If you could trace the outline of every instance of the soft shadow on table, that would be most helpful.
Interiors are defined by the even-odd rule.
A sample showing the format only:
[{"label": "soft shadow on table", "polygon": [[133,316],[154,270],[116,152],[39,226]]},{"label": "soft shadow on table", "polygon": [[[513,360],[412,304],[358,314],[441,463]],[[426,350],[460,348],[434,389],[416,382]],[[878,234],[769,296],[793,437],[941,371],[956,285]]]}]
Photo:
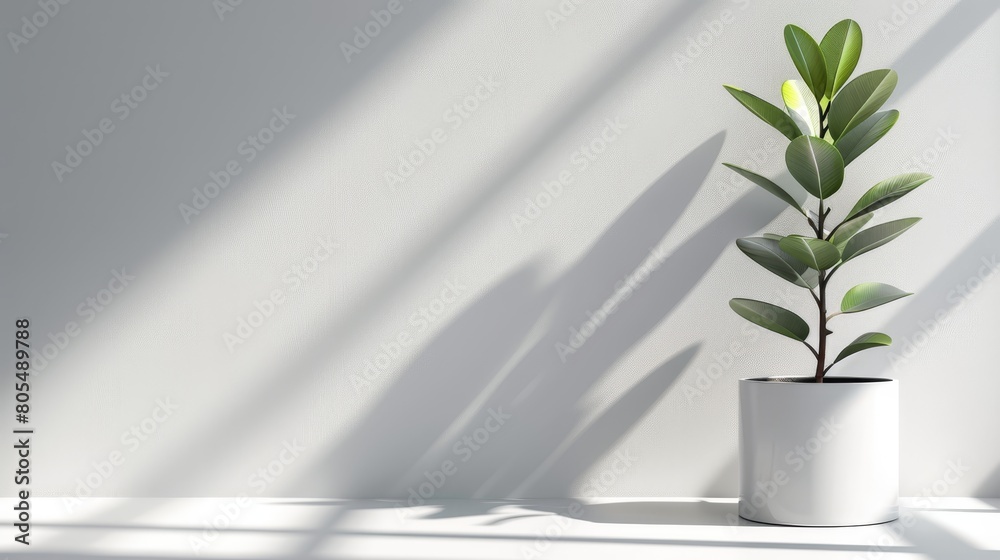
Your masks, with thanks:
[{"label": "soft shadow on table", "polygon": [[661,501],[653,500],[641,500],[596,503],[574,500],[550,500],[517,504],[522,509],[538,513],[523,513],[506,516],[484,523],[488,525],[502,525],[518,519],[543,515],[556,515],[591,523],[649,525],[746,526],[767,526],[739,518],[736,503],[717,502],[702,500],[675,500],[665,499]]},{"label": "soft shadow on table", "polygon": [[676,501],[638,501],[634,502],[625,502],[590,504],[585,506],[580,519],[596,523],[659,525],[738,525],[742,519],[737,516],[737,504],[701,501],[682,502]]}]

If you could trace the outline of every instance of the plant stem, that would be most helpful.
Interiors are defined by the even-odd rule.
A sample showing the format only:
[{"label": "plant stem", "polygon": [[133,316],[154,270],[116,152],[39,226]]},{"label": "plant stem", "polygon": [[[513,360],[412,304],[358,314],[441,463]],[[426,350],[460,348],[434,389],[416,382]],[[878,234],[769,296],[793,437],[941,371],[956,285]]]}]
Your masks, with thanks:
[{"label": "plant stem", "polygon": [[813,230],[815,234],[820,238],[821,234],[820,230],[818,230],[816,223],[813,221],[811,217],[807,217],[807,221],[810,226]]},{"label": "plant stem", "polygon": [[[827,328],[826,290],[828,278],[825,270],[820,270],[819,275],[819,281],[818,286],[819,294],[817,299],[814,294],[819,310],[819,319],[818,348],[815,353],[817,361],[815,376],[815,383],[822,383],[827,369],[825,365],[827,337],[830,332]],[[818,223],[816,229],[817,238],[824,241],[824,224],[830,210],[825,208],[824,201],[821,197],[819,204]],[[820,138],[824,138],[828,131],[828,118],[833,100],[829,100],[825,109],[819,103],[820,119]],[[832,238],[833,231],[829,234]]]},{"label": "plant stem", "polygon": [[819,107],[820,117],[820,133],[819,138],[824,138],[828,130],[828,125],[827,118],[829,114],[830,109],[832,105],[832,100],[828,102],[827,107],[824,111],[822,104],[818,103]]},{"label": "plant stem", "polygon": [[815,378],[815,383],[822,383],[825,372],[825,359],[827,338],[828,332],[827,327],[826,304],[826,288],[825,271],[821,271],[819,287],[820,292],[819,299],[819,340],[817,352],[817,364]]},{"label": "plant stem", "polygon": [[[826,271],[822,269],[819,273],[819,294],[817,302],[819,310],[819,337],[817,353],[816,352],[817,364],[815,378],[815,383],[822,383],[825,372],[825,360],[827,337],[827,333],[826,288],[827,284]],[[823,239],[823,228],[826,216],[829,213],[824,211],[824,200],[820,200],[818,227],[819,232],[817,236],[819,239]]]}]

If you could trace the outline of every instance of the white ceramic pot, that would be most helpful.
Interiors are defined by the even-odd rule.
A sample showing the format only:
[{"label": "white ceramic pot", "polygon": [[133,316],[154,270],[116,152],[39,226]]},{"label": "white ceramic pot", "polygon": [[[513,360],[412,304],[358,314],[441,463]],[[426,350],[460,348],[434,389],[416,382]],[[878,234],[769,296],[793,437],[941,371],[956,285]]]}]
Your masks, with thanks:
[{"label": "white ceramic pot", "polygon": [[843,526],[881,523],[898,519],[898,381],[890,379],[831,377],[818,384],[807,378],[741,378],[739,385],[740,409],[739,418],[740,476],[739,515],[747,520],[773,524],[811,526]]}]

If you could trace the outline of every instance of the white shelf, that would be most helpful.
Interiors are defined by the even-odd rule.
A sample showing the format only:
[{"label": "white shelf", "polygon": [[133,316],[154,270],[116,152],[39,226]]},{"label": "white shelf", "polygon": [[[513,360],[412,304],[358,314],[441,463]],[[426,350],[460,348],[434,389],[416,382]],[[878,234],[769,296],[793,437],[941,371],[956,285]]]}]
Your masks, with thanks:
[{"label": "white shelf", "polygon": [[[571,500],[440,501],[416,507],[400,507],[396,501],[380,500],[253,499],[240,502],[232,498],[158,499],[92,498],[77,504],[71,513],[62,498],[40,498],[32,500],[31,548],[18,545],[8,537],[0,545],[0,552],[46,553],[46,558],[257,558],[416,559],[656,559],[673,558],[721,560],[730,559],[941,559],[954,560],[1000,558],[1000,499],[938,498],[932,502],[903,499],[905,520],[876,526],[824,529],[761,525],[737,519],[734,499],[606,499],[575,502]],[[229,527],[215,535],[205,529],[215,519]],[[3,499],[0,506],[10,513],[13,500]],[[195,545],[204,545],[196,556]]]}]

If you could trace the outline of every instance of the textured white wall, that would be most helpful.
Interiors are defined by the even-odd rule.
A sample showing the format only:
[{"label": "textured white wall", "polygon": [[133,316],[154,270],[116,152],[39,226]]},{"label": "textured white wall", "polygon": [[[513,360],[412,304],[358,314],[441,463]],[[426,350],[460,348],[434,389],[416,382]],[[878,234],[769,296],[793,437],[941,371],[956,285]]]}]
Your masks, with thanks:
[{"label": "textured white wall", "polygon": [[[3,320],[31,316],[35,347],[56,339],[34,376],[35,492],[44,495],[266,495],[406,497],[430,477],[435,497],[527,497],[580,495],[731,496],[736,492],[736,380],[742,376],[808,373],[810,355],[789,341],[747,327],[726,305],[734,295],[782,301],[811,317],[810,301],[746,259],[731,243],[737,236],[802,227],[781,203],[734,179],[718,162],[745,162],[776,177],[783,168],[784,139],[744,111],[720,86],[732,82],[777,102],[780,82],[796,74],[782,46],[782,26],[793,21],[818,36],[839,19],[856,18],[866,34],[860,70],[894,67],[902,78],[890,105],[903,113],[890,135],[853,165],[833,207],[839,216],[871,185],[924,159],[935,180],[885,211],[879,219],[920,215],[925,221],[890,246],[860,259],[836,278],[837,292],[861,281],[885,281],[918,294],[880,310],[837,319],[835,345],[867,330],[886,329],[898,345],[845,361],[839,374],[888,375],[902,380],[901,493],[1000,496],[1000,380],[995,363],[1000,282],[992,272],[1000,239],[996,92],[1000,89],[1000,19],[987,0],[842,2],[402,2],[386,25],[369,22],[391,3],[245,2],[219,16],[210,2],[84,2],[65,5],[27,42],[0,48],[5,81],[0,258]],[[637,288],[575,353],[559,356],[558,347],[630,277]],[[68,174],[52,170],[105,117],[114,129]],[[435,149],[403,182],[391,186],[385,174],[428,141]],[[5,36],[42,9],[33,1],[0,5]],[[227,167],[238,172],[213,199],[193,194]],[[379,35],[348,57],[343,46],[366,24]],[[135,276],[119,294],[102,293],[114,271]],[[237,326],[256,309],[274,309],[252,332]],[[255,149],[246,139],[268,126]],[[135,87],[141,102],[122,108]],[[535,212],[524,199],[550,204]],[[602,154],[578,152],[591,142]]]}]

